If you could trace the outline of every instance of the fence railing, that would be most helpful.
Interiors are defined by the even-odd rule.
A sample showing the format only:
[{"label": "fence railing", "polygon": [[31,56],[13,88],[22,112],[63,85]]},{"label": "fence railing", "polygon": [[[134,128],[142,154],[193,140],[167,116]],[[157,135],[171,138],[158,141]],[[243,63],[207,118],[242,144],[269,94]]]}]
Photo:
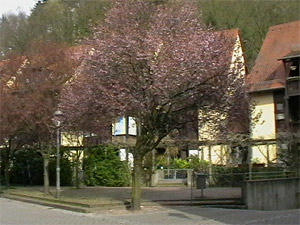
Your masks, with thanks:
[{"label": "fence railing", "polygon": [[[234,173],[216,173],[206,174],[206,182],[209,187],[243,187],[244,181],[251,180],[262,180],[286,178],[298,178],[300,174],[295,171],[274,171],[272,172],[268,172]],[[181,180],[185,179],[189,182],[195,181],[195,177],[196,177],[190,169],[162,169],[157,171],[158,176],[157,179],[160,180]]]},{"label": "fence railing", "polygon": [[244,179],[245,181],[245,173],[213,173],[207,175],[208,185],[211,187],[241,187],[243,184]]},{"label": "fence railing", "polygon": [[261,180],[281,178],[298,178],[299,176],[299,174],[295,171],[275,171],[271,172],[258,172],[246,173],[245,175],[245,179],[248,180]]},{"label": "fence railing", "polygon": [[188,169],[163,169],[162,172],[163,172],[162,177],[162,179],[169,179],[167,180],[174,179],[172,180],[181,179],[187,179],[188,177]]}]

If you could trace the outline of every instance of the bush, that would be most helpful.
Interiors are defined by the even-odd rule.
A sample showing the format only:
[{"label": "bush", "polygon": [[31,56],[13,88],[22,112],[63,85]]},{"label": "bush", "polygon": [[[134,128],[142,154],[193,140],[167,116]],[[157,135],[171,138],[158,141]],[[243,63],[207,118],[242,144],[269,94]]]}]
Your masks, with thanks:
[{"label": "bush", "polygon": [[167,162],[167,161],[165,156],[161,156],[159,159],[159,163],[157,168],[160,169],[161,167],[161,166],[166,169],[166,168],[175,169],[192,169],[196,171],[197,172],[208,172],[208,165],[209,165],[208,161],[202,160],[200,159],[196,156],[192,156],[187,159],[188,160],[180,159],[172,159],[170,160],[170,164],[168,167]]},{"label": "bush", "polygon": [[190,164],[189,168],[193,169],[194,171],[204,173],[208,173],[209,163],[208,161],[202,160],[197,157],[199,156],[190,156],[189,159],[189,166]]},{"label": "bush", "polygon": [[209,184],[212,186],[216,186],[220,187],[227,186],[237,187],[242,186],[244,179],[244,175],[247,171],[248,173],[248,168],[242,167],[228,167],[218,166],[214,166],[212,169],[212,182]]},{"label": "bush", "polygon": [[11,183],[17,185],[42,185],[43,183],[43,161],[41,155],[39,155],[35,149],[28,149],[30,148],[26,149],[17,150],[13,157],[12,161],[11,176]]},{"label": "bush", "polygon": [[[217,166],[213,166],[212,171],[211,179],[212,181],[210,185],[213,186],[220,186],[218,187],[226,186],[230,186],[237,187],[242,185],[245,178],[245,173],[249,173],[249,168],[247,167],[231,167]],[[260,178],[261,179],[271,179],[276,178],[276,173],[269,173],[272,172],[280,172],[284,170],[280,167],[253,167],[252,170],[252,179]],[[280,178],[281,174],[279,173],[278,175]],[[256,174],[258,172],[261,174]]]},{"label": "bush", "polygon": [[169,168],[178,169],[189,169],[190,167],[190,165],[188,161],[187,160],[179,159],[174,159],[172,163],[172,166]]},{"label": "bush", "polygon": [[[63,186],[71,186],[72,184],[72,174],[73,176],[72,170],[71,163],[69,159],[65,156],[63,155],[60,160],[60,185]],[[56,183],[56,158],[54,157],[55,158],[51,158],[49,164],[49,179],[50,185],[55,185]]]},{"label": "bush", "polygon": [[121,161],[118,155],[118,148],[110,145],[108,146],[98,146],[87,149],[87,156],[84,160],[84,165],[83,163],[85,174],[85,183],[90,186],[110,186],[115,187],[124,186],[128,186],[130,182],[130,172],[126,163]]},{"label": "bush", "polygon": [[[16,151],[12,159],[11,178],[11,184],[18,185],[43,185],[43,159],[41,155],[35,149],[27,148]],[[60,163],[60,178],[62,186],[72,185],[72,173],[71,164],[68,158],[62,156]],[[49,164],[49,177],[50,185],[56,185],[56,158],[51,156]],[[4,170],[3,173],[4,176]]]}]

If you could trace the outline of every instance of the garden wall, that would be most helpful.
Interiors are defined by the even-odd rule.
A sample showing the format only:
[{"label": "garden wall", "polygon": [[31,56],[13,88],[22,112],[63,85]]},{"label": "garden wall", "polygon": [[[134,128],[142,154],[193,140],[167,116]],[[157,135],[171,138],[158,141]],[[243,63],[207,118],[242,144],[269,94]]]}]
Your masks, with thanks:
[{"label": "garden wall", "polygon": [[258,180],[246,181],[245,185],[243,189],[243,194],[244,202],[248,209],[263,210],[277,210],[292,209],[299,208],[299,178],[282,178],[284,179],[262,180]]}]

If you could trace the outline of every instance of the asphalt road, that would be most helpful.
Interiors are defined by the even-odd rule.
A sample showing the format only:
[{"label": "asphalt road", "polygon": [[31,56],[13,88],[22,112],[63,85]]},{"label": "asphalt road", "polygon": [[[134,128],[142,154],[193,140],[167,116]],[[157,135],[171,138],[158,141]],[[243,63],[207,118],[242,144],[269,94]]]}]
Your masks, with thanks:
[{"label": "asphalt road", "polygon": [[154,212],[138,213],[111,211],[103,213],[93,214],[95,213],[87,214],[79,213],[26,203],[0,198],[0,224],[5,225],[75,225],[79,224],[84,225],[94,224],[101,225],[136,225],[140,224],[145,225],[153,225],[157,224],[170,225],[210,225],[233,224],[243,224],[248,225],[257,224],[276,224],[281,225],[296,224],[300,224],[299,210],[275,211],[259,211],[247,210],[225,209],[190,207],[178,207],[166,208]]}]

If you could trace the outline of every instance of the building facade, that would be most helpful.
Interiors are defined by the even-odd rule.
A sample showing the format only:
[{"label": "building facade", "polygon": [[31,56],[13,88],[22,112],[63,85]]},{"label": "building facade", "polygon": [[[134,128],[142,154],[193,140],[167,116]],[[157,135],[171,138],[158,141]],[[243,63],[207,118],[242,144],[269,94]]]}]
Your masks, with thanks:
[{"label": "building facade", "polygon": [[[300,88],[299,71],[300,49],[300,21],[296,21],[290,23],[282,24],[270,27],[251,73],[247,77],[247,83],[252,100],[254,104],[254,112],[252,113],[251,136],[253,143],[251,148],[252,152],[252,159],[266,164],[278,163],[278,150],[283,146],[278,146],[278,139],[280,134],[286,132],[299,132],[299,116]],[[259,119],[254,122],[254,117],[259,114]]]}]

